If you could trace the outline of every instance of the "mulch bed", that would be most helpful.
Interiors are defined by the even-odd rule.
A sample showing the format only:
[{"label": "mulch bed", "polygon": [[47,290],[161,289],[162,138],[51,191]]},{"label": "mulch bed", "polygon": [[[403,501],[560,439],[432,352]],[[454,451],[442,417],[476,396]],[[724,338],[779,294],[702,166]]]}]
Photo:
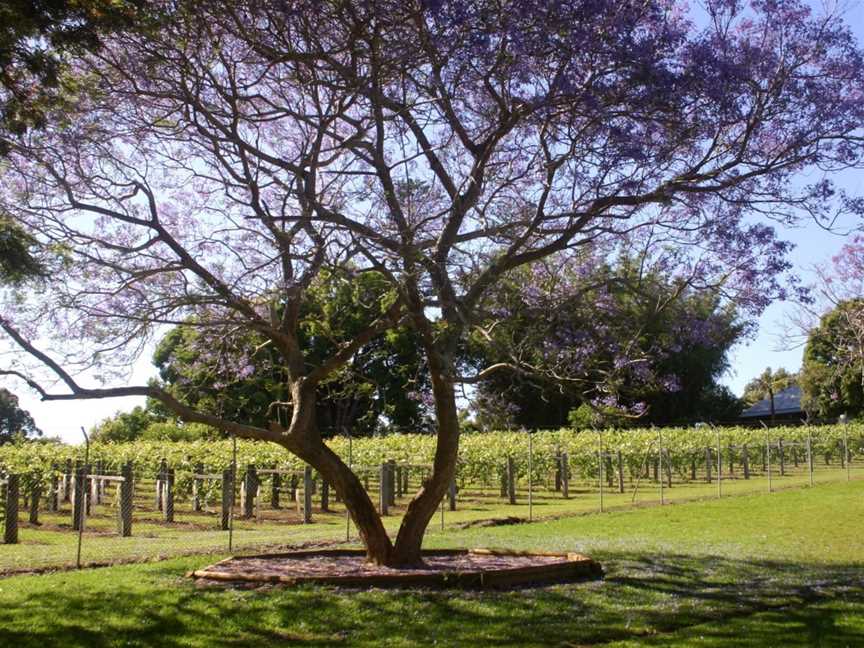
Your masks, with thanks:
[{"label": "mulch bed", "polygon": [[589,558],[578,554],[536,554],[516,552],[481,550],[441,550],[424,552],[422,565],[414,568],[400,569],[374,565],[366,562],[364,552],[357,550],[336,549],[233,557],[188,575],[200,580],[244,584],[259,584],[270,583],[291,585],[313,583],[357,587],[446,587],[475,588],[498,587],[591,579],[602,577],[602,567]]}]

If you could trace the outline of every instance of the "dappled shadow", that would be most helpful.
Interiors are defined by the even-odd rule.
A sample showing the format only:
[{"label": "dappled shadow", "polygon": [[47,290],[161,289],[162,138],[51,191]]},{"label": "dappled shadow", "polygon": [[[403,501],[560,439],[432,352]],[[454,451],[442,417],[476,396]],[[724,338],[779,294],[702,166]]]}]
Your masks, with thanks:
[{"label": "dappled shadow", "polygon": [[830,565],[674,555],[647,557],[643,554],[606,553],[596,556],[608,571],[605,581],[501,592],[465,592],[409,590],[363,591],[318,587],[290,589],[267,587],[252,591],[227,588],[198,588],[169,563],[149,566],[137,576],[91,585],[79,583],[74,575],[35,577],[56,579],[52,587],[39,588],[39,595],[23,596],[15,609],[0,609],[0,645],[21,647],[138,645],[145,646],[256,646],[288,643],[301,646],[360,645],[502,645],[508,646],[601,644],[619,640],[632,640],[657,645],[675,645],[694,633],[707,645],[864,645],[864,623],[844,623],[845,616],[864,617],[864,570],[860,564]]}]

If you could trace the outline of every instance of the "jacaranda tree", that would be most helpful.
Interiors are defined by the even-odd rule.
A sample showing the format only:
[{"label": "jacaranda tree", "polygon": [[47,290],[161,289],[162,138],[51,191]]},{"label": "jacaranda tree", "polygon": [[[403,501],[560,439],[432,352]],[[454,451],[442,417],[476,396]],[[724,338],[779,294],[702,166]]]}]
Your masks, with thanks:
[{"label": "jacaranda tree", "polygon": [[[8,369],[48,400],[143,395],[160,400],[178,416],[245,437],[277,442],[312,465],[339,492],[359,530],[371,561],[392,566],[419,563],[423,533],[453,477],[459,443],[456,386],[498,370],[492,365],[469,377],[458,374],[458,349],[479,318],[491,289],[516,269],[564,250],[590,246],[611,252],[624,241],[677,252],[668,272],[745,290],[755,309],[783,292],[787,245],[777,240],[771,224],[832,217],[837,208],[859,209],[819,174],[799,176],[803,171],[851,167],[864,162],[862,53],[837,16],[816,16],[797,1],[710,1],[695,9],[674,0],[451,0],[327,0],[204,2],[153,3],[153,26],[108,37],[100,50],[73,65],[77,95],[66,104],[78,112],[46,120],[45,132],[8,136],[0,204],[42,241],[61,244],[72,258],[67,281],[3,306],[0,326],[23,353]],[[426,358],[437,442],[431,475],[409,502],[395,540],[390,539],[361,481],[323,441],[314,420],[317,388],[382,331],[407,323],[415,330]],[[157,385],[111,387],[111,368],[133,359],[156,327],[190,320],[217,336],[246,328],[262,335],[282,359],[289,420],[257,426],[182,404]],[[349,267],[386,276],[388,292],[356,314],[365,322],[326,357],[310,362],[298,343],[298,316],[304,293],[323,270]],[[101,364],[102,387],[82,385],[73,370]],[[43,368],[62,384],[60,391],[45,382]]]}]

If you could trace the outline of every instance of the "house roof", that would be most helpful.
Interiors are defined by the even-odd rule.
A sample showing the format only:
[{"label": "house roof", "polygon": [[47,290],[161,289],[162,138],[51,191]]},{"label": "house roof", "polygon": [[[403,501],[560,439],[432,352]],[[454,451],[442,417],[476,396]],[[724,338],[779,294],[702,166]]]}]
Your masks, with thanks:
[{"label": "house roof", "polygon": [[[801,390],[799,386],[792,386],[775,394],[774,399],[774,403],[775,415],[802,413],[801,404]],[[756,403],[741,414],[742,418],[770,417],[771,413],[770,399],[766,398]]]}]

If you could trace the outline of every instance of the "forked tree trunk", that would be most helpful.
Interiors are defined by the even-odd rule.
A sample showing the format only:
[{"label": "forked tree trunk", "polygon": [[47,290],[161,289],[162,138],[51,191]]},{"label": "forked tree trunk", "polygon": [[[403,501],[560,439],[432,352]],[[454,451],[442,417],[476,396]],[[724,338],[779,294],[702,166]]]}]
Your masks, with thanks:
[{"label": "forked tree trunk", "polygon": [[432,474],[408,505],[394,545],[387,534],[380,516],[360,479],[323,441],[315,425],[315,389],[304,389],[302,381],[292,388],[293,411],[291,425],[279,439],[279,443],[313,467],[334,489],[347,508],[365,547],[368,560],[373,564],[410,568],[422,564],[421,550],[425,531],[454,477],[459,443],[459,428],[455,392],[452,382],[444,377],[444,371],[431,371],[438,427],[437,442]]}]

